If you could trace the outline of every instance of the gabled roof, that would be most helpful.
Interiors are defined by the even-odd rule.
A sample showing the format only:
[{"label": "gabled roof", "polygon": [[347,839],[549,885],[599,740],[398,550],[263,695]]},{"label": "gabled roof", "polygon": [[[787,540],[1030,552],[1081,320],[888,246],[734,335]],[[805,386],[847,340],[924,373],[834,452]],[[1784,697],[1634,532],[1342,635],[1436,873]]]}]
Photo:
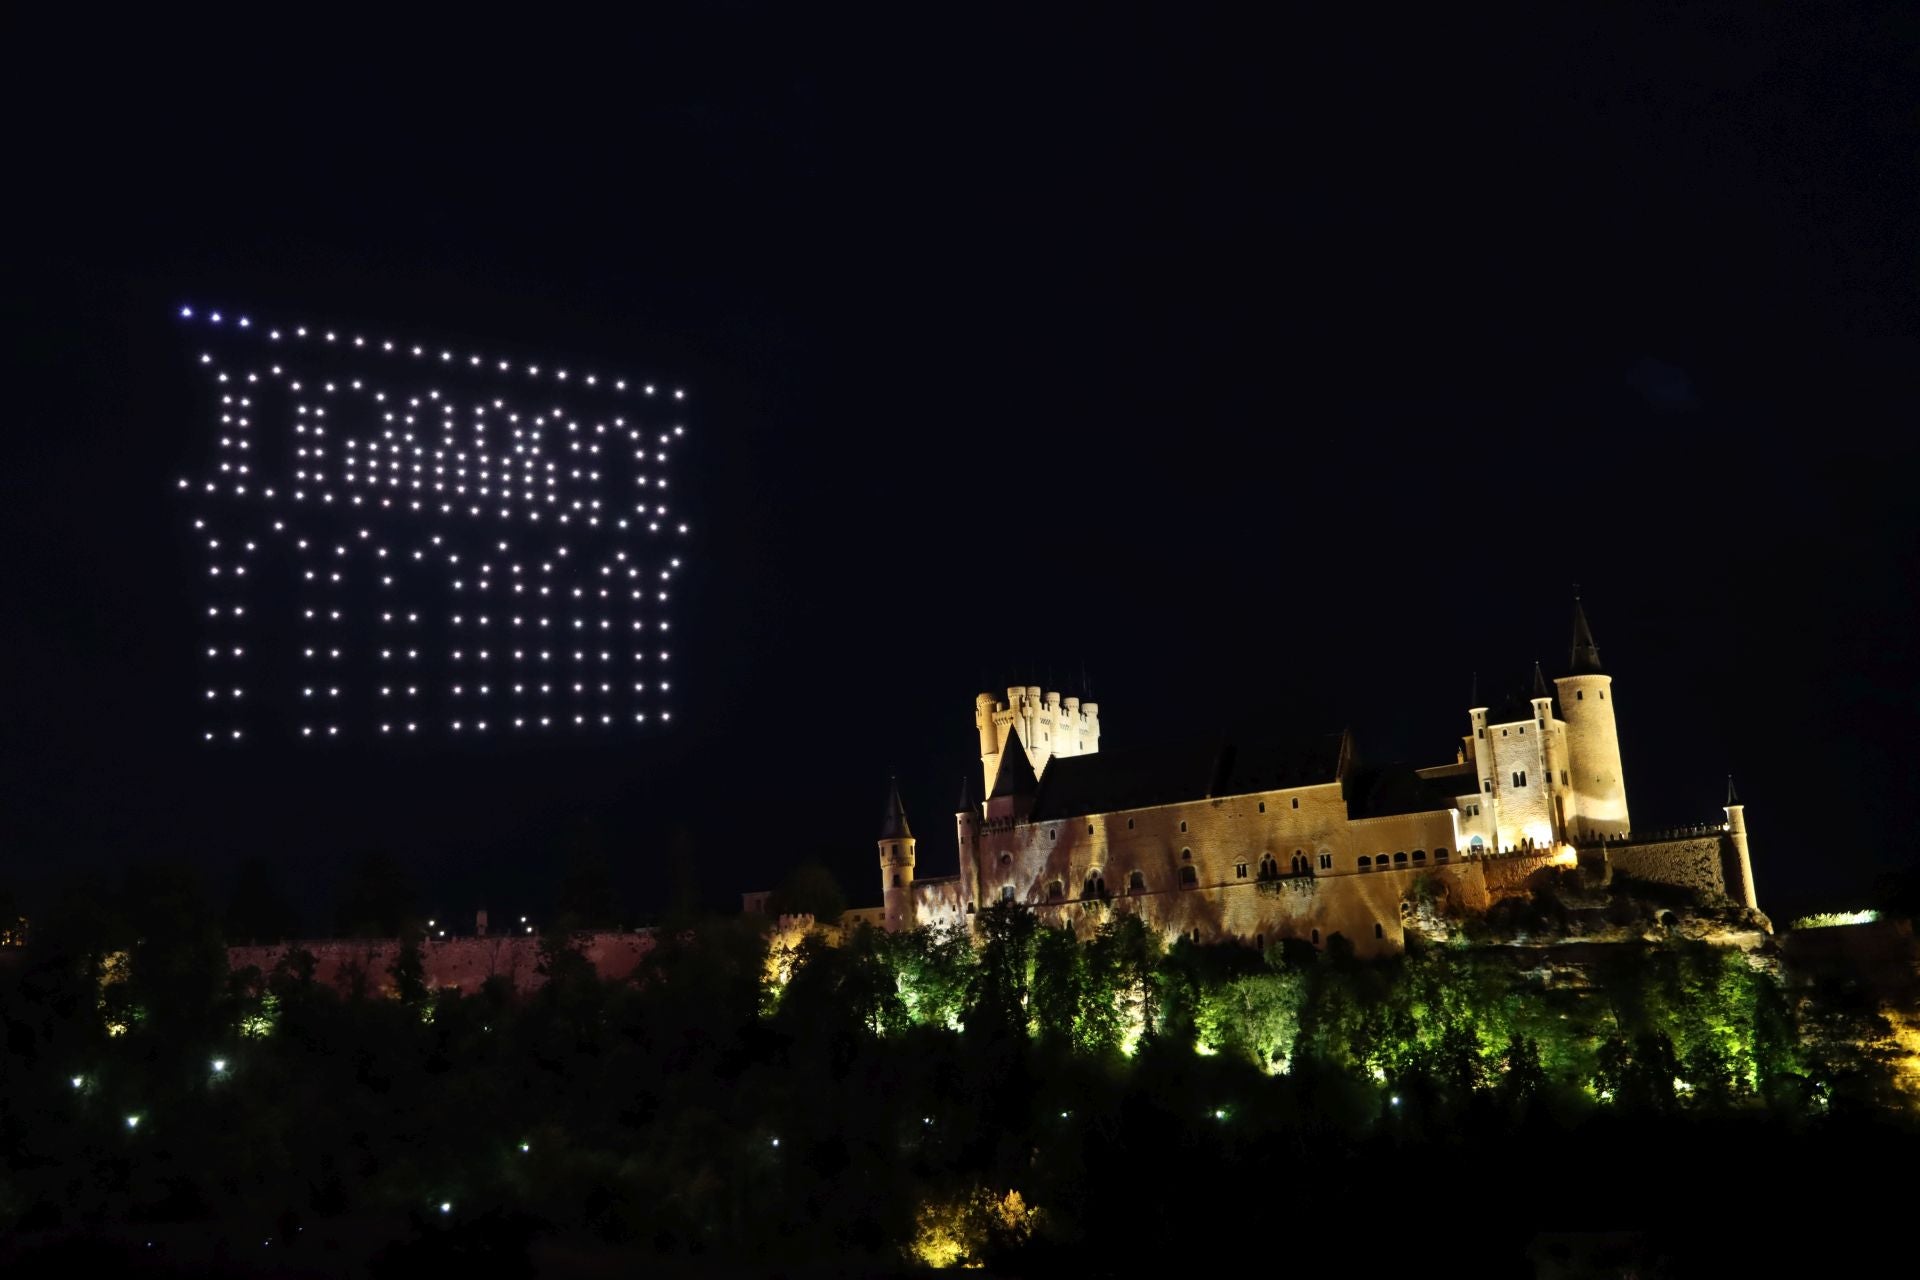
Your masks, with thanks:
[{"label": "gabled roof", "polygon": [[896,780],[890,780],[890,790],[881,831],[878,838],[882,840],[913,838],[899,793]]},{"label": "gabled roof", "polygon": [[1017,727],[1011,729],[1001,754],[999,767],[989,799],[1033,795],[1039,786]]},{"label": "gabled roof", "polygon": [[1348,750],[1346,734],[1327,734],[1288,740],[1156,744],[1071,757],[1055,757],[1049,765],[1031,818],[1039,821],[1335,782],[1341,778]]}]

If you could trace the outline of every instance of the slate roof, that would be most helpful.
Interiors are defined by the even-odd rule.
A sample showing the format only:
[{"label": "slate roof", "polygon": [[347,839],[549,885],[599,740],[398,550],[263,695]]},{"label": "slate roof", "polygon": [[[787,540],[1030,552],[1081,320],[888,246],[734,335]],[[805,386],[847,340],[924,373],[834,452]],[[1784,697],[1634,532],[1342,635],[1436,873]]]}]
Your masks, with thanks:
[{"label": "slate roof", "polygon": [[897,839],[911,839],[912,835],[899,793],[896,780],[892,780],[882,827],[878,838],[882,840]]},{"label": "slate roof", "polygon": [[1573,635],[1569,670],[1572,675],[1605,674],[1580,598],[1576,595],[1574,603]]},{"label": "slate roof", "polygon": [[1039,786],[1017,727],[1010,731],[1000,759],[1000,764],[989,799],[1033,795]]},{"label": "slate roof", "polygon": [[1031,820],[1041,821],[1340,781],[1349,752],[1346,734],[1327,734],[1290,740],[1257,740],[1149,745],[1053,759],[1045,773]]}]

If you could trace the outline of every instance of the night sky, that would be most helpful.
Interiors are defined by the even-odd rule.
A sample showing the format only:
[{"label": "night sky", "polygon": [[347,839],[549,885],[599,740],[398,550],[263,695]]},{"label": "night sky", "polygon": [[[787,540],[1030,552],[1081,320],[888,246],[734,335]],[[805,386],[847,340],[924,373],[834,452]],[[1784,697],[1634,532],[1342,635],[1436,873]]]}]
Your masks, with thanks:
[{"label": "night sky", "polygon": [[[1105,746],[1242,729],[1353,730],[1369,758],[1447,761],[1463,730],[1471,679],[1489,692],[1564,665],[1576,581],[1615,685],[1635,825],[1716,819],[1728,771],[1748,804],[1761,906],[1782,915],[1862,901],[1875,874],[1910,861],[1916,739],[1914,370],[1920,369],[1914,19],[1888,4],[1785,14],[1726,4],[1624,17],[1612,4],[1499,21],[1452,9],[1409,28],[1382,11],[1342,29],[993,18],[973,8],[820,24],[790,7],[730,5],[695,29],[381,29],[124,32],[109,46],[66,32],[23,33],[11,162],[6,428],[0,879],[32,894],[70,873],[159,858],[199,864],[217,891],[246,856],[278,860],[318,929],[346,863],[376,849],[406,861],[442,915],[543,909],[567,848],[590,826],[613,857],[633,919],[658,914],[682,865],[715,907],[809,856],[825,857],[859,904],[879,897],[873,838],[889,773],[898,772],[927,874],[948,874],[960,776],[977,765],[972,695],[1029,682],[1101,702]],[[689,388],[688,438],[674,469],[693,532],[678,596],[675,726],[580,744],[203,748],[198,731],[200,560],[173,484],[207,457],[179,305],[226,307],[627,371]]]}]

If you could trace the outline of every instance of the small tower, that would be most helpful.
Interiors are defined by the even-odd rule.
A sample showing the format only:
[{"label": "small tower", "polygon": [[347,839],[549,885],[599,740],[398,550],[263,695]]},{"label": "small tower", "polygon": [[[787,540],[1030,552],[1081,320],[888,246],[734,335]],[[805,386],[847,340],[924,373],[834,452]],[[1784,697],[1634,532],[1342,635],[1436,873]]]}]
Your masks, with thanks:
[{"label": "small tower", "polygon": [[883,885],[884,927],[890,932],[911,928],[915,921],[912,886],[916,856],[915,843],[895,781],[890,780],[890,790],[878,843]]},{"label": "small tower", "polygon": [[1628,833],[1631,829],[1611,688],[1611,677],[1605,673],[1580,600],[1575,596],[1569,674],[1554,681],[1565,726],[1571,800],[1565,822],[1577,839]]},{"label": "small tower", "polygon": [[1548,809],[1555,844],[1567,840],[1565,792],[1557,783],[1556,770],[1564,766],[1564,747],[1556,753],[1554,740],[1558,729],[1553,705],[1554,696],[1539,663],[1536,659],[1533,670],[1530,700],[1537,728],[1534,737],[1538,777],[1545,794],[1552,798]]},{"label": "small tower", "polygon": [[1740,801],[1731,776],[1729,774],[1725,809],[1728,839],[1731,846],[1731,856],[1725,870],[1729,897],[1750,909],[1758,911],[1757,897],[1751,865],[1748,837],[1744,816],[1744,806]]},{"label": "small tower", "polygon": [[969,771],[963,777],[955,820],[959,867],[967,911],[974,911],[979,901],[978,843],[982,818],[982,806],[978,798],[980,791]]}]

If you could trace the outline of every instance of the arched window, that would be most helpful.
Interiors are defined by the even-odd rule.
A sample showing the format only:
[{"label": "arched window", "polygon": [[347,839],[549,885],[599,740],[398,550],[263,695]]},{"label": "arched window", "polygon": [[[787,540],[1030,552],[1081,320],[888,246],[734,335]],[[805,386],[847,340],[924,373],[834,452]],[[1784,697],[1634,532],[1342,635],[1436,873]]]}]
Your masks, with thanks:
[{"label": "arched window", "polygon": [[1374,932],[1376,939],[1382,939],[1384,936],[1383,925],[1377,922],[1374,925]]},{"label": "arched window", "polygon": [[898,888],[902,886],[902,876],[897,872],[892,875],[892,887]]},{"label": "arched window", "polygon": [[1424,863],[1426,860],[1426,851],[1419,849],[1412,851],[1412,861],[1415,863]]},{"label": "arched window", "polygon": [[1047,890],[1047,899],[1052,900],[1059,900],[1064,899],[1064,883],[1057,878],[1048,883]]},{"label": "arched window", "polygon": [[1190,865],[1183,865],[1180,869],[1180,884],[1183,889],[1198,887],[1197,869]]},{"label": "arched window", "polygon": [[1106,895],[1106,888],[1101,870],[1097,868],[1090,871],[1083,887],[1083,899],[1104,899]]},{"label": "arched window", "polygon": [[1014,890],[1013,885],[1010,884],[1001,886],[1000,895],[1000,901],[1005,902],[1012,902],[1014,898]]},{"label": "arched window", "polygon": [[999,862],[1001,866],[1009,866],[1012,861],[1011,853],[1002,851],[999,855]]},{"label": "arched window", "polygon": [[1179,825],[1180,832],[1185,833],[1188,829],[1188,825],[1186,820],[1182,820]]},{"label": "arched window", "polygon": [[1144,873],[1139,870],[1135,870],[1130,873],[1129,882],[1129,893],[1145,892],[1146,888]]},{"label": "arched window", "polygon": [[1182,848],[1182,862],[1192,862],[1191,848]]},{"label": "arched window", "polygon": [[1438,846],[1434,851],[1434,858],[1436,862],[1447,862],[1449,857],[1448,850],[1445,846]]},{"label": "arched window", "polygon": [[1271,880],[1277,878],[1279,874],[1276,858],[1270,853],[1265,853],[1262,858],[1259,865],[1259,876],[1261,880]]},{"label": "arched window", "polygon": [[1372,865],[1372,858],[1368,856],[1359,856],[1358,863],[1358,869],[1363,872],[1370,870]]},{"label": "arched window", "polygon": [[1393,860],[1395,864],[1405,864],[1408,860],[1406,852],[1402,851],[1394,854]]},{"label": "arched window", "polygon": [[1258,803],[1258,812],[1262,814],[1266,813],[1266,805],[1264,801]]}]

